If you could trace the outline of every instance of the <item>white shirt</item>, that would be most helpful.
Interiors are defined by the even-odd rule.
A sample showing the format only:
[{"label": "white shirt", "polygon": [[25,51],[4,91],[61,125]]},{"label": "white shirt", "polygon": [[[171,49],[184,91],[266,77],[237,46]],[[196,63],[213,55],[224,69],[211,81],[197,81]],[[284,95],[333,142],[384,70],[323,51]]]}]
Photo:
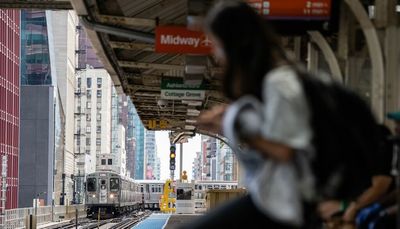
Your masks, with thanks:
[{"label": "white shirt", "polygon": [[[307,158],[308,156],[306,152],[312,152],[312,130],[310,124],[310,110],[302,87],[295,72],[288,66],[284,66],[275,69],[269,72],[264,79],[263,86],[263,98],[264,102],[261,104],[253,104],[253,107],[260,107],[259,111],[261,119],[258,131],[265,139],[286,145],[296,150],[296,158],[300,165],[301,173],[307,175],[300,178],[298,174],[298,169],[293,162],[283,163],[279,163],[273,160],[266,160],[257,152],[251,149],[245,149],[244,151],[236,150],[239,161],[243,166],[245,173],[244,182],[254,203],[260,210],[273,219],[285,223],[300,226],[303,222],[302,200],[306,191],[309,195],[313,187],[313,181]],[[225,128],[226,125],[230,125],[234,123],[234,118],[230,117],[230,113],[236,113],[233,115],[240,115],[240,110],[238,114],[236,109],[246,103],[254,103],[254,99],[243,98],[230,106],[224,118],[224,133],[233,143],[237,141],[234,129]],[[248,120],[250,123],[254,120]]]}]

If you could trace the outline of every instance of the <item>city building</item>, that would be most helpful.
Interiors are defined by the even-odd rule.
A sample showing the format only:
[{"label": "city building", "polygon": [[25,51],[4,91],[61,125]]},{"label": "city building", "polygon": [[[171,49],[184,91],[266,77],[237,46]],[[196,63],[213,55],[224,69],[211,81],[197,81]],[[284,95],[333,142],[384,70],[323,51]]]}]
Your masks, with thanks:
[{"label": "city building", "polygon": [[55,140],[55,120],[54,87],[50,85],[21,85],[21,129],[20,142],[21,148],[19,174],[20,174],[19,193],[19,202],[18,206],[21,208],[33,206],[33,199],[39,198],[43,200],[45,205],[50,205],[52,202],[52,195],[54,190],[54,186]]},{"label": "city building", "polygon": [[126,133],[125,129],[123,125],[119,124],[118,127],[118,140],[117,151],[115,155],[114,153],[114,157],[115,165],[114,163],[115,170],[118,173],[122,176],[127,176],[126,163],[126,149],[125,145],[126,139]]},{"label": "city building", "polygon": [[236,157],[232,150],[228,145],[223,142],[217,139],[217,180],[228,181],[237,181],[237,179],[238,173],[237,175],[238,167],[238,162]]},{"label": "city building", "polygon": [[20,161],[19,172],[20,176],[19,187],[19,207],[31,207],[33,203],[33,199],[40,198],[47,205],[52,203],[52,196],[54,189],[55,154],[62,155],[64,148],[63,146],[64,134],[62,123],[64,119],[63,112],[60,112],[61,101],[59,96],[57,84],[57,79],[51,71],[48,29],[47,24],[46,12],[42,10],[21,10],[21,65],[20,69],[21,75],[21,112],[20,145]]},{"label": "city building", "polygon": [[[111,79],[106,70],[102,69],[86,69],[77,72],[75,98],[75,143],[76,165],[75,176],[84,178],[86,174],[95,172],[100,169],[111,169],[113,157],[110,151],[111,147],[111,104],[111,94],[113,86]],[[83,198],[83,183],[84,179],[81,179],[82,185],[76,190],[82,194],[79,198]],[[102,165],[102,158],[107,162]]]},{"label": "city building", "polygon": [[88,37],[87,36],[86,32],[80,24],[79,24],[77,28],[78,34],[78,45],[77,56],[78,60],[77,69],[79,70],[83,70],[88,68],[93,69],[100,69],[104,68],[102,64],[97,57],[96,53]]},{"label": "city building", "polygon": [[202,160],[202,156],[201,152],[196,152],[196,155],[193,161],[192,166],[192,179],[195,180],[202,180],[202,169],[203,165]]},{"label": "city building", "polygon": [[134,176],[135,179],[141,180],[145,179],[145,175],[144,171],[145,169],[144,162],[145,164],[144,151],[144,137],[145,129],[135,109],[135,112],[133,116],[134,120],[135,132],[136,145],[135,156],[135,163],[134,167],[135,171]]},{"label": "city building", "polygon": [[128,113],[127,116],[126,139],[127,162],[126,164],[128,176],[132,178],[134,178],[135,168],[135,159],[136,153],[135,155],[136,147],[135,129],[134,116],[136,111],[134,106],[132,102],[129,98],[124,95],[127,100],[127,109]]},{"label": "city building", "polygon": [[99,169],[103,169],[97,160],[96,157],[101,154],[110,154],[111,145],[111,94],[113,85],[110,77],[105,69],[87,69],[77,73],[76,107],[75,112],[75,121],[76,127],[75,132],[76,154],[79,155],[78,159],[79,163],[78,169],[78,173],[85,174],[92,173]]},{"label": "city building", "polygon": [[125,130],[125,137],[126,159],[126,176],[134,178],[135,152],[136,143],[135,134],[134,116],[136,111],[131,99],[124,94],[120,94],[118,97],[118,102],[113,96],[113,109],[115,104],[119,105],[118,106],[118,112],[112,110],[113,116],[116,112],[118,116],[118,123],[114,123],[119,125],[119,124],[123,126]]},{"label": "city building", "polygon": [[216,139],[208,136],[202,135],[201,140],[202,145],[201,146],[201,150],[203,166],[202,175],[202,180],[217,180],[217,158],[216,160],[217,152],[217,143]]},{"label": "city building", "polygon": [[153,171],[154,177],[155,180],[160,180],[161,176],[161,161],[159,155],[158,157],[158,153],[157,151],[157,156],[154,168],[154,173]]},{"label": "city building", "polygon": [[0,165],[3,170],[3,157],[6,162],[7,166],[5,175],[7,186],[5,199],[6,199],[5,207],[0,203],[1,209],[9,209],[18,207],[18,190],[19,178],[18,174],[19,154],[19,139],[20,117],[20,30],[20,10],[0,9],[0,70],[0,153],[2,161]]},{"label": "city building", "polygon": [[155,175],[155,169],[160,165],[157,165],[157,148],[155,138],[155,131],[145,130],[144,146],[145,160],[144,164],[146,165],[145,170],[145,179],[147,179],[152,180],[156,178]]}]

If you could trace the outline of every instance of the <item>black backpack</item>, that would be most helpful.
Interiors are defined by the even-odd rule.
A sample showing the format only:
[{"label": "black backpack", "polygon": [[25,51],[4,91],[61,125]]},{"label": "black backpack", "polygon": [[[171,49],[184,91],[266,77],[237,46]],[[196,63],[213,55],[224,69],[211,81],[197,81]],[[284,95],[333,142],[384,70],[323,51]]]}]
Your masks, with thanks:
[{"label": "black backpack", "polygon": [[312,162],[312,166],[316,179],[317,190],[323,199],[331,198],[345,200],[349,200],[355,198],[370,185],[372,173],[374,169],[374,155],[379,151],[379,134],[378,125],[370,108],[362,98],[353,92],[341,85],[335,82],[327,83],[306,72],[298,71],[298,76],[303,87],[308,104],[311,110],[311,125],[314,133],[313,144],[316,150],[316,155]]}]

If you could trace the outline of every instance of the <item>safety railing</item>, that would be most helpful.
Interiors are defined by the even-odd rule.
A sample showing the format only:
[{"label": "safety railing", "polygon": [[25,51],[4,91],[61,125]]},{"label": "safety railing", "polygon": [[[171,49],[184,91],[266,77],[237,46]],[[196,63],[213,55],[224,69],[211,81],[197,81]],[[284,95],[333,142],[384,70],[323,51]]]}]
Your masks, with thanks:
[{"label": "safety railing", "polygon": [[7,210],[5,212],[4,217],[0,218],[0,227],[6,229],[21,229],[25,228],[25,223],[27,222],[27,218],[31,215],[36,216],[37,223],[38,225],[48,223],[55,221],[72,219],[76,217],[76,210],[78,210],[78,218],[86,217],[86,210],[84,205],[70,205],[68,206],[44,206],[36,208],[23,208]]}]

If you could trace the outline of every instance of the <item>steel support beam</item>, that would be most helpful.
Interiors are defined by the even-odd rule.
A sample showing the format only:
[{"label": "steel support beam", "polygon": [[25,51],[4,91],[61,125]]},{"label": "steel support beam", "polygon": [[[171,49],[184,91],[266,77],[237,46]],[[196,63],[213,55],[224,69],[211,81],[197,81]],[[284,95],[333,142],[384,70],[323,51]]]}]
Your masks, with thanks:
[{"label": "steel support beam", "polygon": [[96,16],[100,22],[107,24],[122,26],[126,26],[131,27],[129,26],[138,27],[149,27],[154,28],[156,25],[156,21],[152,19],[139,18],[135,18],[116,16],[104,15],[98,14],[100,15],[96,15]]},{"label": "steel support beam", "polygon": [[112,48],[119,49],[134,50],[149,51],[154,52],[154,46],[153,44],[145,43],[127,42],[121,42],[111,41],[109,43],[111,47]]},{"label": "steel support beam", "polygon": [[70,2],[71,1],[61,0],[1,0],[0,3],[0,8],[7,8],[28,9],[47,9],[66,10],[72,10],[73,8]]},{"label": "steel support beam", "polygon": [[165,64],[147,63],[142,62],[124,61],[118,61],[119,66],[121,67],[138,68],[148,69],[167,70],[184,70],[184,65],[177,65]]},{"label": "steel support beam", "polygon": [[309,34],[311,39],[318,47],[322,52],[329,66],[333,79],[337,81],[338,82],[343,83],[343,77],[342,73],[340,69],[339,63],[331,47],[327,41],[322,35],[320,32],[316,31],[310,31]]},{"label": "steel support beam", "polygon": [[[400,82],[399,71],[400,47],[398,42],[400,38],[400,28],[399,28],[397,12],[396,13],[397,0],[380,0],[375,2],[375,24],[380,33],[384,37],[383,41],[385,58],[385,68],[386,72],[385,83],[385,107],[384,112],[386,113],[395,111],[400,109]],[[393,127],[393,122],[386,120],[386,124]]]},{"label": "steel support beam", "polygon": [[371,98],[371,102],[372,108],[375,114],[378,121],[383,122],[384,118],[384,95],[385,75],[383,53],[378,34],[374,26],[362,4],[359,0],[345,0],[346,5],[347,4],[357,20],[360,24],[363,32],[366,39],[370,57],[372,65],[372,81]]},{"label": "steel support beam", "polygon": [[153,34],[143,32],[129,29],[121,28],[114,27],[109,25],[101,24],[91,21],[85,16],[81,16],[80,19],[81,23],[87,28],[95,31],[116,36],[137,40],[143,42],[154,43],[155,41],[155,35]]}]

